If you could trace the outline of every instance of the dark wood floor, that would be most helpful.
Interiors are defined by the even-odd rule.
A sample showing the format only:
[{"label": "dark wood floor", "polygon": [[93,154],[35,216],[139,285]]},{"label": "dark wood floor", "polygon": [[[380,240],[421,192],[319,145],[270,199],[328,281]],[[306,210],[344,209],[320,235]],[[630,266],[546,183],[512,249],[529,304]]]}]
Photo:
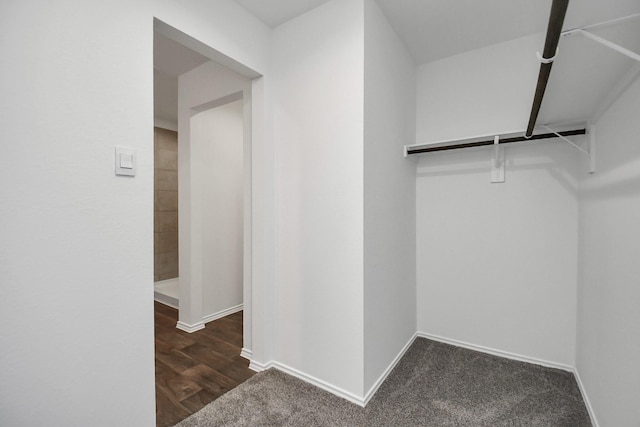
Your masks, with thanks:
[{"label": "dark wood floor", "polygon": [[206,324],[205,329],[192,333],[187,333],[176,329],[178,311],[155,301],[155,360],[156,382],[156,426],[172,426],[197,411],[223,394],[250,378],[255,373],[248,368],[249,362],[240,356],[242,345],[242,311]]}]

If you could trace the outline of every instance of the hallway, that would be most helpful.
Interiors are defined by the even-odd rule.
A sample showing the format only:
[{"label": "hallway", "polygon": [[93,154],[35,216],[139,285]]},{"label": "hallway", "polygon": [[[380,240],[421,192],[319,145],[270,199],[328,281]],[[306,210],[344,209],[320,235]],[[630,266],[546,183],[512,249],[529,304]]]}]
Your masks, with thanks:
[{"label": "hallway", "polygon": [[240,356],[242,345],[242,311],[206,324],[205,329],[190,334],[176,329],[178,311],[155,301],[155,361],[156,383],[156,426],[171,426],[192,414],[249,378],[255,373],[248,368],[248,361]]}]

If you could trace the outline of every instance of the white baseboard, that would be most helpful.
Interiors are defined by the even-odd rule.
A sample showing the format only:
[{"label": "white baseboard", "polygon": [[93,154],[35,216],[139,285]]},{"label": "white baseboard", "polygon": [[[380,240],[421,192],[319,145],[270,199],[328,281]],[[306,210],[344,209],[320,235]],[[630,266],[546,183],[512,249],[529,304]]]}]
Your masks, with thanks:
[{"label": "white baseboard", "polygon": [[203,318],[203,323],[205,324],[210,322],[235,313],[243,310],[243,304],[239,304],[239,305],[208,315]]},{"label": "white baseboard", "polygon": [[572,373],[574,376],[586,407],[593,427],[599,427],[599,425],[593,407],[590,402],[585,388],[578,371],[577,368],[567,365],[531,357],[472,344],[431,334],[418,332],[417,336],[448,344],[505,358],[562,370]]},{"label": "white baseboard", "polygon": [[469,343],[422,332],[418,332],[416,336],[464,348],[505,358],[543,366],[562,370],[574,373],[574,367],[567,365],[542,359],[531,357],[509,352]]},{"label": "white baseboard", "polygon": [[181,330],[190,333],[192,333],[205,328],[205,324],[207,323],[235,313],[243,309],[243,305],[241,303],[240,305],[226,309],[216,313],[204,317],[202,321],[192,325],[187,324],[183,322],[178,321],[176,327]]},{"label": "white baseboard", "polygon": [[192,333],[205,328],[205,326],[203,322],[199,322],[195,324],[191,325],[184,323],[185,322],[178,321],[176,327],[176,328],[189,333]]},{"label": "white baseboard", "polygon": [[240,356],[250,361],[251,361],[253,356],[252,354],[252,350],[250,350],[246,348],[243,347],[241,351],[241,352]]},{"label": "white baseboard", "polygon": [[271,361],[266,363],[262,363],[252,360],[250,363],[249,368],[256,372],[262,372],[271,368],[279,370],[285,373],[324,390],[332,394],[347,400],[360,406],[364,407],[365,405],[364,399],[331,384],[283,364],[278,362]]},{"label": "white baseboard", "polygon": [[251,360],[248,368],[256,372],[261,372],[273,367],[273,362],[269,362],[265,364],[258,362],[254,360]]},{"label": "white baseboard", "polygon": [[365,406],[365,402],[363,398],[355,395],[349,392],[324,381],[302,372],[278,362],[273,362],[272,367],[302,380],[344,399],[363,407]]},{"label": "white baseboard", "polygon": [[418,335],[416,332],[408,341],[365,395],[364,397],[360,397],[352,393],[335,386],[325,381],[319,379],[293,368],[279,362],[272,361],[264,364],[251,360],[249,368],[257,372],[261,372],[272,367],[293,376],[342,398],[358,405],[364,407],[375,394],[380,387],[414,342]]},{"label": "white baseboard", "polygon": [[363,406],[366,406],[370,400],[375,394],[379,388],[384,382],[391,372],[396,366],[414,342],[418,335],[419,334],[415,333],[404,346],[382,374],[365,395],[363,401],[364,402]]},{"label": "white baseboard", "polygon": [[584,402],[590,417],[591,421],[593,427],[599,427],[599,425],[593,408],[589,400],[586,390],[579,374],[579,372],[576,367],[573,371],[575,377],[580,391]]},{"label": "white baseboard", "polygon": [[468,343],[431,334],[421,332],[417,332],[409,340],[365,395],[361,397],[293,368],[279,362],[273,361],[262,363],[251,359],[252,355],[251,351],[243,348],[241,355],[250,360],[249,368],[256,372],[261,372],[271,368],[277,369],[358,405],[364,408],[418,337],[424,338],[500,357],[562,370],[570,372],[574,374],[594,427],[599,427],[596,418],[577,370],[572,366],[495,349]]}]

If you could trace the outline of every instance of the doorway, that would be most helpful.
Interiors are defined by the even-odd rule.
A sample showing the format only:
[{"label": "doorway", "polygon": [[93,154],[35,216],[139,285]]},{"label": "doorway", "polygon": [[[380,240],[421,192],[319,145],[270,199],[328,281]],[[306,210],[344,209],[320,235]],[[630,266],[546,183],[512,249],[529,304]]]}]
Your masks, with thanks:
[{"label": "doorway", "polygon": [[[154,101],[170,99],[169,106],[155,105],[155,127],[177,132],[178,184],[178,234],[179,274],[175,281],[178,285],[177,311],[156,303],[156,404],[159,425],[181,419],[218,397],[253,374],[248,368],[249,361],[245,357],[251,354],[251,231],[252,213],[251,172],[252,99],[254,83],[257,74],[164,23],[156,20],[154,26]],[[232,168],[237,184],[229,185],[229,175],[221,176],[221,168],[212,167],[223,158],[228,174]],[[208,197],[212,191],[203,184],[227,180],[226,185],[218,185],[218,201]],[[226,145],[216,145],[211,136],[211,124],[217,121],[214,130],[227,132],[220,138]],[[223,273],[212,260],[231,268]],[[160,94],[163,84],[168,86],[169,94]],[[234,286],[210,286],[213,282],[226,285],[233,282]],[[235,126],[230,126],[229,117],[235,117]],[[225,239],[229,243],[225,246],[215,246]],[[223,213],[219,206],[232,206]],[[235,156],[233,162],[228,156],[232,151]],[[216,235],[215,239],[206,238],[212,233]]]}]

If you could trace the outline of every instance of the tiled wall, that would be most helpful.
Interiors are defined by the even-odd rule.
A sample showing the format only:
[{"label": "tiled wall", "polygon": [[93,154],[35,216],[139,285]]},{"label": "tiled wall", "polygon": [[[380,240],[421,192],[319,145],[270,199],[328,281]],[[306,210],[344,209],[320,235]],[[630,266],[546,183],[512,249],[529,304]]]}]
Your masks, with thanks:
[{"label": "tiled wall", "polygon": [[155,158],[154,173],[154,282],[178,277],[178,173],[177,169],[178,157],[177,132],[155,127],[154,132],[154,154]]}]

